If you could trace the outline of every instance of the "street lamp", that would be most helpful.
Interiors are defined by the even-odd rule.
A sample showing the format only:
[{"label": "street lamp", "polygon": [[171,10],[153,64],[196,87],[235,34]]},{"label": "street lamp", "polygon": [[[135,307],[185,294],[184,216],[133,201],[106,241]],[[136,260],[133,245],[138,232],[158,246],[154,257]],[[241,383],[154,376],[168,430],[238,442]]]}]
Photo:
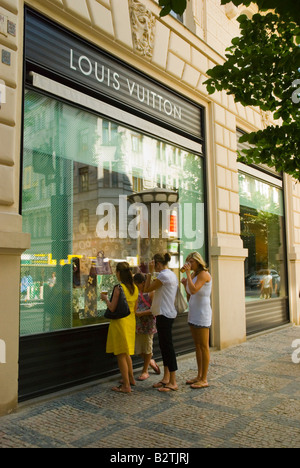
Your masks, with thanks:
[{"label": "street lamp", "polygon": [[134,193],[127,197],[131,203],[142,203],[146,204],[155,203],[161,203],[165,202],[172,206],[173,203],[177,203],[179,196],[178,191],[172,191],[172,190],[155,187],[156,188],[148,189],[138,193]]},{"label": "street lamp", "polygon": [[[176,206],[171,206],[177,204],[179,199],[179,195],[178,191],[156,187],[154,188],[145,190],[141,192],[131,194],[128,197],[129,202],[132,203],[142,204],[146,206],[148,215],[148,227],[150,226],[148,239],[146,239],[139,237],[137,248],[139,257],[146,259],[152,258],[151,251],[155,252],[165,250],[172,251],[172,254],[178,256],[178,245],[180,241],[178,239],[178,210]],[[155,222],[156,226],[160,226],[159,219],[151,219],[154,212],[159,218],[159,210],[153,210],[155,204],[162,206],[162,227],[160,231],[159,238],[155,236],[152,239],[150,232],[153,232],[151,224]],[[168,224],[164,218],[164,217],[168,216]],[[163,238],[167,244],[164,249],[164,243]],[[169,209],[164,206],[162,204],[167,204]],[[152,207],[149,209],[149,204]]]}]

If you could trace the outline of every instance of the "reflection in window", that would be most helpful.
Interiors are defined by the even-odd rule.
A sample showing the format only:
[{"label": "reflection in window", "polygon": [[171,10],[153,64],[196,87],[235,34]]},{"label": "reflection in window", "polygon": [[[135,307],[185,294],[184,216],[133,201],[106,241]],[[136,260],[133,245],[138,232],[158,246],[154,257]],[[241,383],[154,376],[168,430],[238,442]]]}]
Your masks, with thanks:
[{"label": "reflection in window", "polygon": [[115,266],[118,261],[129,261],[134,271],[147,273],[148,263],[156,252],[169,251],[172,255],[171,267],[180,278],[180,266],[191,251],[197,250],[205,257],[205,241],[203,171],[203,162],[200,156],[125,127],[93,114],[31,91],[26,91],[25,98],[22,213],[24,230],[32,234],[31,248],[22,255],[21,276],[21,334],[26,335],[102,323],[106,304],[100,301],[100,292],[106,290],[110,293],[116,281]]},{"label": "reflection in window", "polygon": [[176,13],[172,10],[171,9],[170,15],[172,16],[182,23],[183,23],[183,15],[181,15],[177,13]]},{"label": "reflection in window", "polygon": [[143,188],[143,182],[142,178],[141,178],[137,176],[133,176],[132,179],[133,191],[136,192],[141,192]]},{"label": "reflection in window", "polygon": [[87,192],[89,189],[89,171],[88,167],[84,167],[79,169],[79,174],[80,188],[80,192]]},{"label": "reflection in window", "polygon": [[110,186],[110,170],[105,168],[103,170],[103,187],[105,188],[109,188]]},{"label": "reflection in window", "polygon": [[287,296],[286,295],[284,233],[284,219],[283,196],[281,189],[266,182],[242,173],[239,176],[240,195],[241,233],[245,249],[246,247],[249,252],[245,265],[246,270],[245,275],[246,297],[247,301],[263,300]]},{"label": "reflection in window", "polygon": [[79,211],[79,223],[80,229],[85,229],[83,230],[89,231],[89,211],[88,209],[84,209]]}]

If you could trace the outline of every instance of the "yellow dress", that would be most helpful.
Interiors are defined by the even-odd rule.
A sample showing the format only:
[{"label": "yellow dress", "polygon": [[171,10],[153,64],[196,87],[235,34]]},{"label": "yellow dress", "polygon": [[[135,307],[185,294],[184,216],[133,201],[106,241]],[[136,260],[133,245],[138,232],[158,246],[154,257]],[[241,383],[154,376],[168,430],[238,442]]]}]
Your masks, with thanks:
[{"label": "yellow dress", "polygon": [[139,292],[137,287],[135,284],[135,289],[133,295],[130,294],[130,292],[125,285],[121,283],[121,285],[124,291],[126,299],[128,303],[130,311],[131,312],[129,316],[121,319],[115,320],[111,320],[109,327],[107,341],[106,349],[106,353],[112,353],[115,355],[123,354],[134,355],[135,351],[136,322],[135,308],[138,297]]}]

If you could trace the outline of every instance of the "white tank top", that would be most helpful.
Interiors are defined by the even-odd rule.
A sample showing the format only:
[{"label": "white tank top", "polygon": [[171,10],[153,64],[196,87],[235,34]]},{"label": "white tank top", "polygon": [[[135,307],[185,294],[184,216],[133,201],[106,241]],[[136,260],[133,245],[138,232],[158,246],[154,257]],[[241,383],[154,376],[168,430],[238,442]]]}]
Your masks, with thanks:
[{"label": "white tank top", "polygon": [[[210,282],[206,282],[200,290],[195,294],[190,296],[189,305],[189,313],[188,322],[194,325],[199,326],[206,327],[210,327],[212,323],[211,293],[212,291],[212,279]],[[193,280],[194,285],[196,283],[197,277],[196,276]],[[190,295],[190,290],[187,284],[187,291]]]}]

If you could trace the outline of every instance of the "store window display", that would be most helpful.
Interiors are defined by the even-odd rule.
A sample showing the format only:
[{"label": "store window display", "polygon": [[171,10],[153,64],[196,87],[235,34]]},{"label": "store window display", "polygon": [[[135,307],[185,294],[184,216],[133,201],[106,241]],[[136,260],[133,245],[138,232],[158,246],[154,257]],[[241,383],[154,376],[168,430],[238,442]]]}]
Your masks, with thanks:
[{"label": "store window display", "polygon": [[239,173],[241,216],[241,235],[245,248],[249,249],[249,254],[245,264],[245,278],[246,300],[248,302],[270,299],[281,298],[286,296],[286,261],[284,231],[285,227],[283,197],[282,189],[265,181],[256,178],[248,174]]},{"label": "store window display", "polygon": [[127,261],[135,272],[147,272],[148,263],[157,251],[169,251],[172,256],[170,267],[180,277],[180,265],[191,251],[198,250],[205,258],[205,223],[203,169],[203,154],[195,154],[187,150],[107,119],[94,113],[70,105],[37,92],[26,89],[24,109],[23,184],[22,206],[23,230],[32,234],[31,248],[22,255],[21,270],[21,335],[34,334],[82,326],[105,323],[105,306],[100,299],[101,292],[111,292],[116,280],[115,267],[118,262]]}]

